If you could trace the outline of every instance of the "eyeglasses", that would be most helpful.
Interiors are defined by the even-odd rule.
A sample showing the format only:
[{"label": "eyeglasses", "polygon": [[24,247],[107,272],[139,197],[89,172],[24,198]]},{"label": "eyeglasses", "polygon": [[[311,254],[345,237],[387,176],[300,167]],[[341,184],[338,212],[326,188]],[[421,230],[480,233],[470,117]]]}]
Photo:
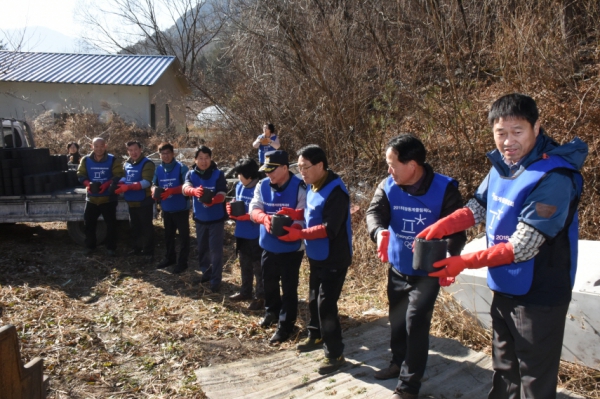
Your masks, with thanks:
[{"label": "eyeglasses", "polygon": [[314,166],[316,165],[311,165],[306,167],[304,166],[299,166],[298,164],[298,170],[301,172],[309,169]]}]

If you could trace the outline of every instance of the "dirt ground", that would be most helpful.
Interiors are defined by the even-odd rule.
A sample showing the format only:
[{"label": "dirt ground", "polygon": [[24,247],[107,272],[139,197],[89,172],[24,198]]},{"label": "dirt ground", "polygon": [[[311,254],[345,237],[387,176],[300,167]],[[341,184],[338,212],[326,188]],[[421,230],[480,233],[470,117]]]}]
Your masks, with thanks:
[{"label": "dirt ground", "polygon": [[[25,362],[37,356],[44,358],[45,374],[51,376],[49,398],[203,398],[204,394],[195,380],[194,370],[213,364],[226,363],[292,347],[305,336],[304,323],[307,318],[307,264],[303,264],[299,292],[301,300],[297,332],[293,339],[279,347],[269,346],[268,341],[275,329],[263,329],[258,325],[263,313],[246,311],[249,302],[232,302],[227,297],[237,291],[240,283],[239,266],[235,258],[232,225],[226,225],[224,279],[220,294],[212,294],[207,286],[192,283],[200,275],[197,271],[197,251],[193,248],[190,258],[188,271],[178,276],[155,268],[164,252],[162,221],[155,220],[156,255],[153,261],[139,257],[127,256],[129,231],[126,222],[120,222],[118,257],[108,258],[102,245],[89,259],[82,255],[82,249],[70,240],[64,223],[0,225],[0,305],[2,309],[0,325],[14,324],[17,328],[21,345],[21,353]],[[342,322],[344,330],[385,315],[386,304],[382,302],[385,277],[383,268],[381,284],[365,288],[359,268],[349,273],[340,304]]]}]

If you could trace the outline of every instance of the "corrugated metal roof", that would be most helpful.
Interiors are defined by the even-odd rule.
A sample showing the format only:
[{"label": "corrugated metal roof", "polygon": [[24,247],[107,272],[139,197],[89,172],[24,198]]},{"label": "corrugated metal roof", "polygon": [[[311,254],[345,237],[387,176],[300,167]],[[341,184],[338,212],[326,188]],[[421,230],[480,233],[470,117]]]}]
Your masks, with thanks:
[{"label": "corrugated metal roof", "polygon": [[0,51],[0,81],[23,82],[66,83],[89,84],[101,84],[147,86],[153,85],[175,59],[175,56],[133,55],[75,54]]}]

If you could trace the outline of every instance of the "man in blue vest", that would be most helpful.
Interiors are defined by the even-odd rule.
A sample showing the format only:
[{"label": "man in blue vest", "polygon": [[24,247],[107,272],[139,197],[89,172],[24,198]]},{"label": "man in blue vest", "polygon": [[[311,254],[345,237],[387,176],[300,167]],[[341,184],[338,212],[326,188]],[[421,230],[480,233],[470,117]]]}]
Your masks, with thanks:
[{"label": "man in blue vest", "polygon": [[[299,150],[298,168],[307,188],[306,209],[304,213],[306,229],[284,227],[288,234],[278,238],[283,241],[292,242],[303,239],[310,266],[309,291],[309,300],[310,320],[308,324],[309,336],[297,346],[297,350],[304,353],[324,346],[325,357],[318,369],[319,374],[328,374],[342,367],[346,362],[343,355],[342,329],[339,319],[337,302],[340,296],[348,268],[352,262],[352,236],[349,194],[340,177],[329,169],[325,152],[316,145],[309,145]],[[290,208],[283,208],[280,212],[294,217],[297,211]]]},{"label": "man in blue vest", "polygon": [[253,147],[258,149],[258,153],[259,163],[261,167],[264,163],[265,153],[276,150],[280,148],[279,138],[276,132],[275,126],[271,123],[266,123],[263,127],[263,134],[259,135],[253,143]]},{"label": "man in blue vest", "polygon": [[578,217],[577,209],[583,185],[580,170],[588,152],[587,145],[577,138],[561,146],[546,135],[540,124],[537,105],[531,97],[516,93],[502,96],[492,104],[488,116],[497,149],[487,154],[493,167],[466,206],[423,231],[420,236],[431,239],[485,222],[488,248],[482,251],[449,258],[435,263],[441,270],[430,275],[453,278],[466,268],[488,267],[488,285],[494,293],[491,309],[493,336],[493,385],[488,397],[492,399],[503,398],[555,398],[560,357],[566,317],[577,265]]},{"label": "man in blue vest", "polygon": [[[105,138],[97,137],[92,140],[93,151],[82,158],[78,168],[77,175],[80,182],[87,188],[86,203],[84,214],[86,255],[90,255],[96,249],[96,231],[97,219],[102,215],[107,228],[107,235],[105,241],[108,256],[116,256],[116,211],[118,203],[118,197],[114,192],[117,182],[124,174],[122,164],[111,154],[107,154]],[[99,186],[98,191],[93,187]]]},{"label": "man in blue vest", "polygon": [[[266,172],[267,177],[259,182],[250,205],[251,220],[260,224],[259,244],[263,250],[261,261],[265,294],[265,316],[261,322],[261,327],[268,327],[278,321],[278,329],[269,341],[273,344],[279,344],[287,340],[292,333],[297,316],[298,298],[297,289],[299,281],[299,271],[304,252],[301,241],[289,242],[281,241],[271,233],[271,217],[285,207],[297,210],[292,222],[302,228],[304,224],[303,210],[306,204],[306,186],[301,180],[289,171],[289,161],[287,152],[279,150],[268,152],[265,156],[265,163],[260,169]],[[280,281],[283,295],[280,295]]]},{"label": "man in blue vest", "polygon": [[239,301],[252,299],[253,280],[256,280],[255,298],[249,306],[248,310],[260,310],[264,308],[264,288],[262,278],[262,271],[260,263],[262,251],[259,244],[260,226],[256,223],[252,222],[248,213],[250,203],[254,196],[255,189],[259,181],[259,166],[253,158],[245,158],[238,161],[234,167],[239,179],[235,189],[235,201],[244,201],[246,214],[239,216],[231,215],[231,205],[227,203],[227,211],[230,218],[236,221],[234,235],[236,239],[236,249],[239,254],[239,260],[242,280],[240,292],[230,296],[230,300]]},{"label": "man in blue vest", "polygon": [[212,159],[212,150],[202,144],[195,153],[195,166],[186,176],[182,191],[185,195],[193,198],[193,211],[196,228],[197,244],[199,259],[199,267],[203,274],[200,283],[210,282],[210,288],[213,293],[218,293],[222,281],[223,257],[224,222],[227,218],[224,201],[227,190],[227,183],[223,173]]},{"label": "man in blue vest", "polygon": [[151,196],[151,183],[154,176],[155,168],[155,164],[146,157],[142,155],[142,146],[140,142],[136,141],[128,141],[126,145],[129,158],[124,164],[124,168],[125,176],[120,180],[119,185],[115,192],[117,195],[123,193],[128,206],[131,233],[132,249],[129,253],[130,255],[143,256],[149,258],[153,258],[154,245],[153,216],[154,202]]},{"label": "man in blue vest", "polygon": [[[426,150],[422,142],[412,135],[404,134],[394,138],[388,143],[386,154],[389,176],[378,185],[367,212],[367,227],[372,240],[377,242],[378,257],[384,262],[389,261],[387,296],[388,294],[392,358],[390,366],[375,373],[375,379],[399,378],[393,398],[416,399],[419,392],[428,357],[429,341],[429,332],[434,305],[441,285],[449,285],[448,280],[428,277],[426,271],[413,269],[413,242],[418,233],[441,218],[461,208],[463,203],[457,182],[451,178],[434,172],[431,166],[425,162]],[[447,236],[449,254],[458,255],[466,242],[466,233],[460,232]]]},{"label": "man in blue vest", "polygon": [[[174,158],[174,147],[169,143],[161,143],[158,148],[161,159],[161,163],[157,166],[153,179],[152,195],[156,198],[155,192],[157,188],[161,188],[160,199],[160,204],[164,226],[166,249],[165,258],[157,265],[157,269],[163,269],[175,264],[177,265],[172,271],[175,275],[187,270],[190,245],[190,236],[189,217],[190,201],[182,192],[183,184],[188,171],[188,167]],[[179,230],[180,246],[179,257],[177,258],[175,242],[175,235]]]}]

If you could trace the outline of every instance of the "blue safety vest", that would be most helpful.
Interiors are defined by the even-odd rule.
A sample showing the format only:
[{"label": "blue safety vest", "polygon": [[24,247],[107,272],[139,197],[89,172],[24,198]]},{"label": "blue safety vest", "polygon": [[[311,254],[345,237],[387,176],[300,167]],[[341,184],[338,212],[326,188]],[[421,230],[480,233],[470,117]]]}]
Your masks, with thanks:
[{"label": "blue safety vest", "polygon": [[[86,165],[87,175],[90,182],[94,182],[105,183],[113,178],[112,169],[115,159],[112,154],[107,154],[107,159],[103,162],[96,162],[91,159],[91,155],[86,157]],[[94,194],[87,192],[88,197],[102,197],[109,196],[109,190],[107,190],[101,194]]]},{"label": "blue safety vest", "polygon": [[[515,231],[518,223],[518,219],[526,199],[543,177],[552,170],[557,168],[575,170],[567,161],[556,155],[535,162],[522,171],[511,177],[500,176],[496,168],[492,168],[490,174],[487,198],[486,231],[488,247],[501,243],[506,242]],[[533,279],[535,257],[527,261],[494,267],[488,269],[487,281],[489,288],[495,291],[512,295],[524,295],[530,290]],[[573,284],[577,265],[577,232],[578,218],[576,213],[569,227],[569,237],[571,248],[571,279]]]},{"label": "blue safety vest", "polygon": [[[348,191],[341,179],[338,177],[317,192],[313,192],[310,185],[307,186],[307,207],[304,214],[307,228],[322,224],[323,220],[323,209],[327,199],[335,187],[340,187],[348,196]],[[330,241],[328,237],[310,240],[305,240],[306,253],[309,258],[315,260],[324,260],[328,258],[329,254]],[[348,210],[346,224],[346,228],[350,253],[352,257],[352,235],[350,209],[348,205]]]},{"label": "blue safety vest", "polygon": [[[145,157],[137,164],[132,164],[126,161],[124,165],[125,179],[125,184],[129,185],[143,180],[142,175],[142,171],[145,163],[150,161]],[[125,192],[124,195],[125,200],[129,202],[137,202],[141,201],[145,199],[147,195],[145,188],[140,190],[133,190]]]},{"label": "blue safety vest", "polygon": [[[208,207],[196,197],[193,197],[193,204],[194,218],[201,222],[209,222],[224,219],[225,213],[224,204],[218,204]],[[199,174],[194,171],[190,171],[190,179],[194,188],[201,186],[205,189],[210,189],[216,193],[216,185],[219,178],[224,173],[218,169],[213,169],[210,179],[202,179]]]},{"label": "blue safety vest", "polygon": [[[255,239],[259,237],[260,229],[258,224],[251,221],[236,221],[234,236],[236,237],[248,239]],[[241,182],[238,182],[236,186],[236,200],[240,201],[244,201],[245,205],[246,213],[248,213],[250,203],[253,198],[255,189],[257,187],[249,188],[245,188]]]},{"label": "blue safety vest", "polygon": [[[284,191],[273,191],[270,186],[270,179],[264,179],[258,183],[259,187],[256,188],[260,190],[265,213],[273,215],[284,207],[296,208],[299,189],[302,182],[299,178],[293,175]],[[287,242],[280,240],[266,231],[265,227],[261,223],[260,228],[259,246],[264,249],[274,253],[282,253],[293,252],[299,250],[301,246],[301,240],[293,242]]]},{"label": "blue safety vest", "polygon": [[[265,153],[276,150],[270,145],[264,145],[260,144],[258,149],[258,153],[260,165],[264,163]],[[271,141],[272,141],[276,140],[277,136],[278,135],[272,135],[271,137]]]},{"label": "blue safety vest", "polygon": [[[181,186],[182,184],[181,169],[183,165],[179,162],[175,160],[175,165],[171,171],[167,172],[162,164],[157,166],[156,172],[158,187],[165,189]],[[164,212],[175,212],[185,210],[188,208],[188,198],[182,194],[174,194],[161,201],[161,207]]]},{"label": "blue safety vest", "polygon": [[402,274],[425,276],[428,272],[412,269],[413,257],[413,242],[415,237],[424,229],[437,221],[440,217],[445,193],[449,184],[459,185],[456,181],[446,176],[435,173],[429,190],[424,195],[418,196],[411,195],[404,191],[396,184],[391,176],[386,180],[384,189],[389,201],[391,218],[389,228],[390,235],[388,249],[388,258],[393,267]]}]

